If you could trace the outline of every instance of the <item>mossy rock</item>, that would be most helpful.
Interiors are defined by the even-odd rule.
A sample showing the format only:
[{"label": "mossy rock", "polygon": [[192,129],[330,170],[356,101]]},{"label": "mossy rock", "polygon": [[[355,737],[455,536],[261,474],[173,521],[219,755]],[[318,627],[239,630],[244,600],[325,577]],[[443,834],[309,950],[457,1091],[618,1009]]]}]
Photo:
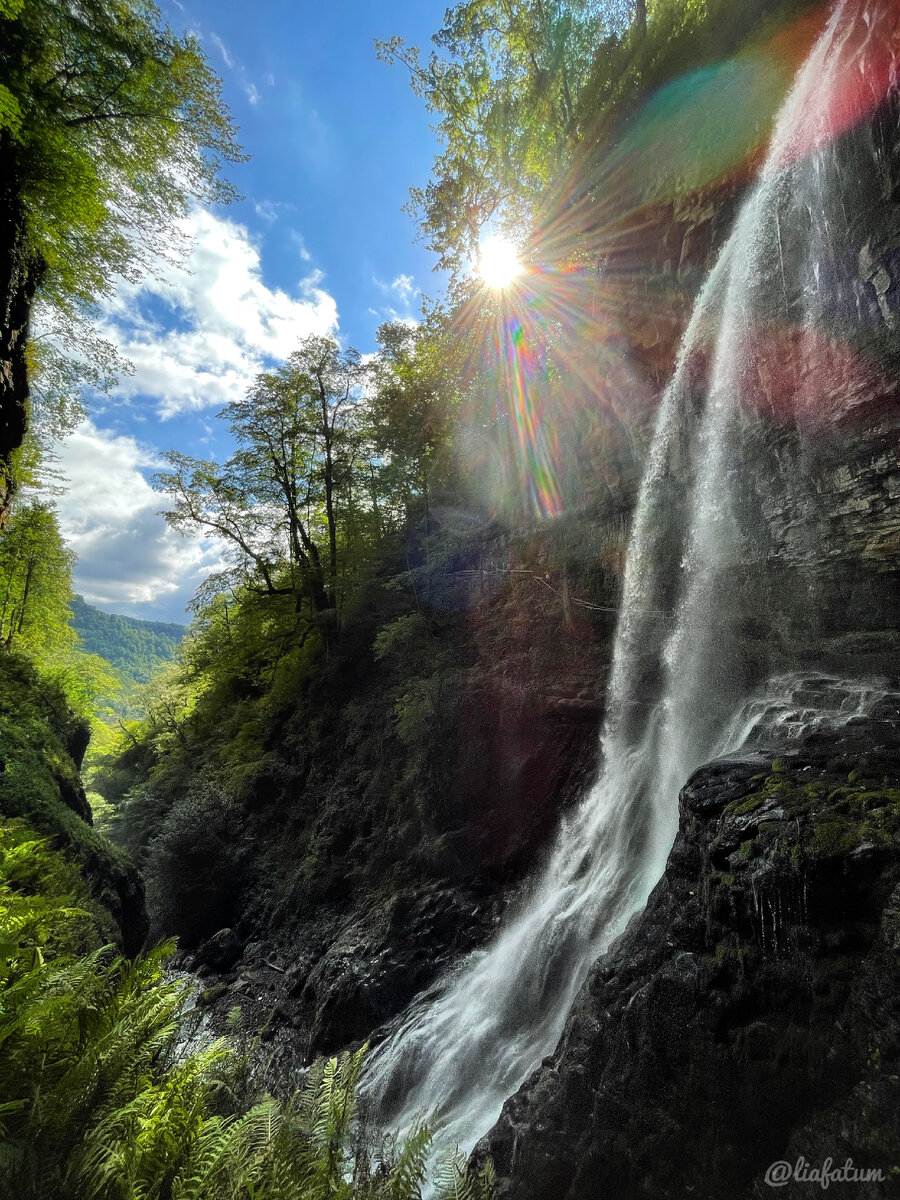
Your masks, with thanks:
[{"label": "mossy rock", "polygon": [[868,790],[857,787],[842,787],[833,790],[828,797],[828,807],[814,820],[810,852],[817,856],[830,856],[851,851],[864,844],[883,846],[897,845],[900,840],[900,789],[885,788]]},{"label": "mossy rock", "polygon": [[725,810],[727,814],[735,816],[749,815],[761,807],[768,800],[777,799],[781,807],[795,815],[823,796],[825,786],[815,781],[802,783],[783,771],[781,760],[776,760],[773,766],[773,773],[763,777],[756,777],[764,782],[759,789],[747,796],[730,803]]},{"label": "mossy rock", "polygon": [[228,993],[229,989],[226,984],[216,984],[202,991],[197,998],[197,1006],[202,1008],[206,1007],[210,1007],[223,996]]},{"label": "mossy rock", "polygon": [[66,708],[62,695],[41,681],[29,663],[19,658],[0,654],[0,816],[24,819],[36,832],[51,839],[54,846],[78,867],[89,888],[94,904],[94,915],[103,939],[121,944],[128,953],[137,953],[146,937],[147,925],[142,881],[128,856],[90,826],[91,814],[68,743],[79,723]]}]

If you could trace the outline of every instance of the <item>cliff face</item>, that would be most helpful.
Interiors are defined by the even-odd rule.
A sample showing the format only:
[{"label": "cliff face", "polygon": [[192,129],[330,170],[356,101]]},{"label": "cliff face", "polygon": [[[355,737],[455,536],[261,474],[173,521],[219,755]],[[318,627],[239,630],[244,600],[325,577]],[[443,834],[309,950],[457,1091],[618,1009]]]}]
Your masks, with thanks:
[{"label": "cliff face", "polygon": [[127,954],[134,955],[142,948],[148,929],[143,882],[131,861],[91,827],[92,816],[78,772],[91,733],[86,722],[75,717],[68,709],[62,695],[40,681],[26,661],[0,651],[0,817],[24,820],[37,834],[52,839],[53,845],[80,868],[97,907],[95,914],[102,938],[118,943]]},{"label": "cliff face", "polygon": [[[320,1055],[371,1039],[445,968],[494,932],[507,896],[535,866],[563,811],[581,795],[595,769],[603,687],[610,656],[622,548],[583,520],[535,533],[488,532],[469,543],[465,569],[453,562],[432,590],[442,605],[422,620],[408,613],[402,643],[379,659],[372,654],[372,631],[358,631],[273,737],[273,750],[184,846],[199,857],[193,869],[180,852],[166,875],[170,894],[161,897],[152,855],[148,870],[151,904],[172,922],[159,931],[181,933],[185,964],[202,972],[205,1002],[217,1020],[240,1004],[242,1032],[263,1032],[274,1085],[294,1086],[291,1070]],[[191,784],[212,773],[198,756]],[[224,901],[215,890],[223,879],[232,888]],[[212,833],[222,853],[216,860],[208,852]]]},{"label": "cliff face", "polygon": [[[774,742],[700,768],[681,791],[679,832],[666,871],[643,912],[592,970],[556,1051],[510,1101],[477,1152],[492,1154],[502,1180],[500,1194],[522,1200],[593,1200],[596,1196],[748,1199],[769,1194],[763,1173],[776,1160],[819,1164],[827,1158],[883,1171],[884,1183],[866,1185],[866,1196],[893,1196],[900,1153],[900,1001],[895,984],[900,976],[900,695],[893,693],[839,731],[814,731],[784,747]],[[819,1195],[820,1184],[791,1184],[785,1195]],[[809,704],[822,700],[816,685],[809,688]]]},{"label": "cliff face", "polygon": [[[506,1194],[520,1200],[586,1200],[590,1197],[755,1197],[769,1194],[764,1171],[775,1160],[846,1163],[883,1172],[866,1195],[893,1196],[897,1188],[900,1027],[897,924],[900,901],[900,816],[897,693],[838,729],[815,731],[806,719],[749,752],[702,767],[680,793],[680,828],[664,877],[622,938],[593,968],[556,1051],[509,1102],[479,1150],[494,1155]],[[750,216],[772,218],[753,244],[729,247],[749,273],[727,292],[746,336],[689,342],[677,435],[666,449],[666,484],[674,504],[684,501],[701,469],[692,461],[690,431],[702,423],[718,389],[726,394],[740,432],[723,461],[720,496],[735,495],[738,533],[710,619],[708,654],[714,667],[752,687],[789,669],[830,670],[858,679],[896,675],[900,620],[900,492],[897,318],[900,307],[900,224],[898,214],[900,104],[895,88],[876,110],[791,171],[787,166]],[[683,548],[666,545],[664,579],[678,578]],[[785,1195],[818,1195],[821,1183],[793,1178]],[[827,706],[827,686],[808,688],[809,715]],[[896,9],[884,4],[874,15],[894,28]]]}]

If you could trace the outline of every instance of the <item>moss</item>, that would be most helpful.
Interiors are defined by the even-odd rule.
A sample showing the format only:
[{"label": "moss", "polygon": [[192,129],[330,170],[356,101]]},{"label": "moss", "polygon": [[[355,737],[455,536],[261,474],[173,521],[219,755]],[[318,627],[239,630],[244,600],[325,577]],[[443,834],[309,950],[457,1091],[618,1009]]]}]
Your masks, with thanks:
[{"label": "moss", "polygon": [[769,797],[768,792],[760,792],[752,795],[741,801],[735,801],[729,804],[725,810],[729,815],[740,816],[748,815],[760,807]]},{"label": "moss", "polygon": [[891,845],[900,841],[900,789],[883,788],[867,790],[856,787],[839,787],[828,795],[828,807],[814,822],[810,850],[815,855],[831,855],[849,851],[862,844]]},{"label": "moss", "polygon": [[759,851],[759,845],[756,838],[752,838],[746,840],[741,843],[738,853],[739,858],[743,861],[750,861]]},{"label": "moss", "polygon": [[887,630],[859,631],[843,635],[837,638],[831,639],[828,644],[829,651],[843,653],[887,653],[900,651],[900,632],[894,629]]},{"label": "moss", "polygon": [[822,797],[824,790],[823,785],[815,781],[800,783],[790,776],[782,772],[780,760],[775,760],[772,774],[755,777],[762,780],[762,787],[750,795],[730,803],[725,810],[727,814],[737,816],[748,815],[761,807],[766,801],[777,798],[780,805],[794,814],[810,806],[810,802]]},{"label": "moss", "polygon": [[734,947],[725,942],[717,944],[713,956],[713,960],[717,966],[722,967],[730,965],[737,957]]},{"label": "moss", "polygon": [[219,999],[228,992],[228,986],[225,984],[217,984],[208,988],[201,992],[197,999],[197,1003],[198,1007],[210,1007]]},{"label": "moss", "polygon": [[852,848],[857,844],[857,826],[849,826],[842,820],[833,818],[816,822],[810,847],[811,853],[817,856],[828,856],[839,853]]},{"label": "moss", "polygon": [[[40,834],[49,838],[80,870],[93,892],[92,914],[106,941],[119,941],[125,894],[137,897],[140,891],[129,858],[89,825],[82,813],[89,814],[77,770],[66,745],[75,722],[60,695],[42,682],[28,663],[12,656],[0,655],[0,816],[23,819]],[[131,948],[137,950],[142,934],[127,937]],[[141,924],[136,914],[128,913],[126,919]]]}]

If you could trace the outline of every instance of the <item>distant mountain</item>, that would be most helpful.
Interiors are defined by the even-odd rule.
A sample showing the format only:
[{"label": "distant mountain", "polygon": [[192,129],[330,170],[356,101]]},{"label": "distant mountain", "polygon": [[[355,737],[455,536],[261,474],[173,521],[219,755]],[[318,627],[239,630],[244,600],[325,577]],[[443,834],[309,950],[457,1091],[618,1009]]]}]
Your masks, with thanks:
[{"label": "distant mountain", "polygon": [[174,623],[156,622],[106,613],[85,602],[81,596],[75,596],[71,605],[73,615],[71,624],[81,638],[84,650],[102,656],[119,672],[125,682],[146,683],[159,667],[172,660],[186,631],[186,626]]}]

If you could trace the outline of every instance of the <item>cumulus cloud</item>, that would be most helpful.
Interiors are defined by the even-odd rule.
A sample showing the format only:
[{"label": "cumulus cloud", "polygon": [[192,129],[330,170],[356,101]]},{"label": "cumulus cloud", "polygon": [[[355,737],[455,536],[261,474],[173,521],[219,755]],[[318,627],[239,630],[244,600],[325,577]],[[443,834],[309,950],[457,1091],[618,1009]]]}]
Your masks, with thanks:
[{"label": "cumulus cloud", "polygon": [[399,302],[407,304],[419,293],[412,276],[408,274],[399,274],[391,283],[384,282],[373,275],[373,282],[384,294],[394,298]]},{"label": "cumulus cloud", "polygon": [[209,541],[183,537],[168,528],[158,512],[164,499],[150,487],[146,474],[163,466],[154,452],[139,444],[133,437],[99,429],[86,420],[62,444],[59,451],[60,466],[70,485],[60,505],[61,532],[78,556],[75,585],[88,601],[126,611],[132,606],[169,604],[171,617],[177,620],[184,603],[189,600],[201,579],[218,565],[219,548]]},{"label": "cumulus cloud", "polygon": [[267,286],[262,278],[260,250],[244,226],[198,208],[185,219],[179,231],[191,246],[185,267],[163,262],[156,277],[122,286],[104,311],[104,333],[135,366],[134,376],[123,379],[119,392],[125,397],[144,396],[154,401],[161,417],[218,406],[240,398],[265,363],[284,359],[305,335],[336,333],[338,321],[336,301],[323,289],[321,273],[313,272],[298,281],[294,294]]}]

